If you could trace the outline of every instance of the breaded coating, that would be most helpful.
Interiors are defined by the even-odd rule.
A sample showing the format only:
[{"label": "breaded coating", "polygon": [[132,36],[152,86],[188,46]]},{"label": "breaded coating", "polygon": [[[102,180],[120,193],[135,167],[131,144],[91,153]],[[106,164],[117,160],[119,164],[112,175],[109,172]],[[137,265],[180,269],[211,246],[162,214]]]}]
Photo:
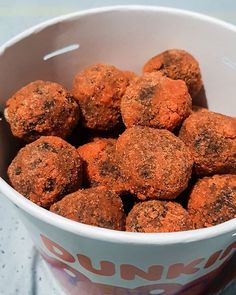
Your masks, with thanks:
[{"label": "breaded coating", "polygon": [[82,180],[82,162],[75,148],[59,137],[47,136],[42,136],[37,140],[27,145],[20,150],[8,168],[8,174],[10,182],[15,189],[25,197],[40,206],[47,208],[56,201],[62,198],[63,196],[80,188]]},{"label": "breaded coating", "polygon": [[125,74],[129,81],[130,84],[133,79],[138,77],[137,74],[131,71],[123,71],[124,75]]},{"label": "breaded coating", "polygon": [[151,200],[136,204],[130,212],[126,220],[126,230],[133,232],[144,232],[148,233],[161,232],[172,232],[189,230],[193,228],[192,221],[187,211],[180,204],[173,202],[162,201],[156,200]]},{"label": "breaded coating", "polygon": [[190,153],[184,143],[177,137],[167,130],[161,130],[145,127],[136,126],[126,130],[119,138],[116,145],[116,153],[117,159],[122,175],[127,178],[127,182],[129,183],[129,189],[131,193],[137,194],[138,198],[143,200],[148,198],[161,199],[175,199],[187,186],[191,176],[193,160]]},{"label": "breaded coating", "polygon": [[211,177],[205,177],[202,179],[198,180],[189,196],[188,209],[191,214],[194,224],[194,228],[200,228],[213,226],[222,223],[231,219],[236,218],[236,175],[227,174],[225,175],[215,175]]},{"label": "breaded coating", "polygon": [[80,106],[82,114],[82,123],[84,127],[100,130],[111,130],[121,123],[120,104],[121,99],[130,81],[130,75],[110,65],[101,64],[97,64],[87,67],[76,75],[73,84],[73,94]]},{"label": "breaded coating", "polygon": [[184,80],[188,88],[189,93],[192,97],[196,96],[202,87],[203,84],[201,78],[201,74],[198,62],[192,55],[187,52],[183,50],[177,49],[170,49],[159,54],[153,57],[149,60],[147,62],[144,66],[143,71],[148,72],[159,71],[168,77],[175,80],[179,79]]},{"label": "breaded coating", "polygon": [[195,173],[200,176],[229,173],[236,174],[236,118],[229,117],[224,115],[208,111],[200,112],[196,112],[189,116],[184,122],[179,133],[179,137],[190,149],[194,158]]},{"label": "breaded coating", "polygon": [[69,135],[78,122],[80,114],[79,111],[79,106],[71,94],[61,85],[53,82],[37,80],[25,86],[18,91],[7,101],[4,115],[10,126],[13,135],[26,141],[30,142],[38,138],[43,135],[51,135],[65,138]]},{"label": "breaded coating", "polygon": [[191,112],[192,100],[188,92],[185,82],[181,80],[173,80],[163,75],[159,72],[155,72],[151,73],[147,73],[140,77],[133,80],[121,100],[121,110],[123,121],[127,128],[137,125],[144,126],[153,127],[155,128],[173,130],[181,124],[183,120],[189,116]]},{"label": "breaded coating", "polygon": [[115,192],[110,191],[103,187],[96,187],[77,191],[64,197],[62,200],[56,203],[51,206],[50,211],[72,220],[87,224],[110,229],[119,230],[125,230],[125,216],[121,199]]},{"label": "breaded coating", "polygon": [[83,162],[84,170],[83,168],[85,182],[90,186],[100,186],[98,185],[108,186],[115,191],[120,191],[125,185],[122,181],[120,170],[116,162],[115,150],[116,146],[116,139],[99,138],[95,138],[93,142],[88,143],[79,147],[77,150]]}]

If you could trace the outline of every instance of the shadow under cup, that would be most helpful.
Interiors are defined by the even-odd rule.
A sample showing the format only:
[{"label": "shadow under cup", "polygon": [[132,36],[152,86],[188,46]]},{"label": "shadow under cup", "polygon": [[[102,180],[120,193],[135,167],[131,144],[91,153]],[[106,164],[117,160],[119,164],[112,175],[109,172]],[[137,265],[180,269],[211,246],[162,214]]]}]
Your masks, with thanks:
[{"label": "shadow under cup", "polygon": [[[13,202],[19,215],[29,232],[37,248],[49,265],[52,272],[68,294],[90,295],[111,294],[121,295],[162,294],[212,294],[217,292],[230,282],[236,275],[235,265],[236,259],[234,254],[236,247],[236,219],[214,227],[200,230],[175,233],[151,234],[120,232],[90,226],[68,220],[40,208],[23,197],[6,183],[6,169],[21,144],[11,136],[8,126],[3,118],[0,123],[0,192]],[[172,48],[182,48],[193,54],[200,64],[209,109],[234,116],[236,107],[235,93],[236,31],[235,27],[217,20],[201,15],[174,9],[140,6],[123,6],[97,9],[76,13],[46,22],[19,35],[0,48],[0,111],[3,112],[6,99],[22,86],[37,79],[55,81],[71,88],[72,77],[83,67],[95,63],[109,63],[125,70],[130,70],[140,73],[143,65],[150,57],[164,50]],[[205,99],[200,97],[199,102]]]}]

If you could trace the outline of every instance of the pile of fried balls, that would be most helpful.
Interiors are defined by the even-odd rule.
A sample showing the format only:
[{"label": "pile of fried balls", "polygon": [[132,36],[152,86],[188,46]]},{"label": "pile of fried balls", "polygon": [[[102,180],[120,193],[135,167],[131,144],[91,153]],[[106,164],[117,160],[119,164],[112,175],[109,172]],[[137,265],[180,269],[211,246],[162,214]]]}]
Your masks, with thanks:
[{"label": "pile of fried balls", "polygon": [[199,65],[196,59],[186,51],[178,49],[171,49],[154,56],[145,63],[141,77],[130,71],[121,70],[112,65],[102,64],[91,65],[79,72],[74,78],[72,91],[68,91],[64,86],[54,82],[38,80],[23,87],[7,100],[4,114],[13,135],[24,142],[24,147],[20,149],[8,168],[9,181],[14,188],[25,197],[36,204],[55,213],[78,222],[109,229],[134,232],[174,232],[209,227],[236,218],[236,118],[213,112],[201,106],[192,105],[192,99],[198,97],[203,85]]}]

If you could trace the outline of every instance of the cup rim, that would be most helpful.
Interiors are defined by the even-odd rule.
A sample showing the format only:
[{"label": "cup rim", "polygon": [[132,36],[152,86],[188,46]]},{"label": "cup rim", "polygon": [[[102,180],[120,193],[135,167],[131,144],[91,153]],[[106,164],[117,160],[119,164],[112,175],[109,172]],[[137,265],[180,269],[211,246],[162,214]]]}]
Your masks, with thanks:
[{"label": "cup rim", "polygon": [[[25,211],[33,217],[58,228],[74,234],[86,237],[92,239],[100,240],[125,244],[134,244],[157,245],[184,243],[207,239],[228,233],[235,237],[236,227],[236,218],[230,220],[221,224],[212,227],[186,231],[167,233],[142,233],[119,231],[97,227],[77,222],[63,217],[49,211],[35,204],[24,197],[0,177],[0,192],[14,203],[18,207]],[[217,25],[231,31],[236,32],[236,26],[210,16],[186,10],[159,6],[133,5],[114,5],[84,10],[67,14],[48,20],[30,28],[19,34],[0,46],[0,55],[3,54],[6,49],[34,33],[39,32],[45,28],[50,26],[67,20],[71,20],[88,15],[97,14],[108,12],[121,11],[153,11],[186,16],[210,23]]]},{"label": "cup rim", "polygon": [[0,55],[9,47],[29,36],[33,33],[37,33],[50,26],[64,21],[69,19],[72,20],[81,17],[96,14],[107,12],[122,11],[154,11],[172,14],[177,15],[175,14],[186,16],[215,24],[224,28],[231,31],[236,32],[236,26],[223,20],[204,14],[184,9],[175,8],[162,6],[140,5],[114,5],[110,6],[104,6],[96,8],[87,9],[79,11],[58,16],[42,22],[27,29],[22,32],[11,38],[7,41],[0,45]]}]

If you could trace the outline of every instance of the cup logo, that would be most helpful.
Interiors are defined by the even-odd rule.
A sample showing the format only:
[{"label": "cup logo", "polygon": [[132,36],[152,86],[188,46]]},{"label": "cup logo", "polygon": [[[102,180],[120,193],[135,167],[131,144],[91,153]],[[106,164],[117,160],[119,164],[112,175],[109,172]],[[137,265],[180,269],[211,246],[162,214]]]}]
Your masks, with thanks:
[{"label": "cup logo", "polygon": [[[219,274],[224,270],[230,269],[230,264],[233,264],[229,275],[227,275],[227,281],[232,280],[236,275],[236,270],[233,266],[236,262],[236,255],[233,255],[236,249],[236,241],[229,245],[226,249],[217,251],[207,258],[198,258],[188,263],[178,263],[170,265],[165,273],[165,278],[169,283],[163,282],[164,265],[151,265],[145,271],[134,265],[126,264],[122,264],[117,268],[114,262],[103,260],[99,262],[99,267],[95,268],[90,257],[80,254],[73,255],[56,242],[43,235],[40,236],[44,246],[48,251],[40,249],[40,253],[49,265],[54,275],[65,289],[69,295],[153,295],[157,294],[168,295],[183,295],[202,294],[210,285]],[[103,277],[111,277],[115,275],[117,269],[119,269],[120,279],[124,282],[135,280],[139,277],[147,281],[146,285],[131,289],[118,286],[108,285],[94,282],[82,272],[71,266],[71,264],[78,265],[87,272]],[[213,266],[221,260],[222,264],[212,271],[197,279],[189,279],[190,283],[184,285],[179,283],[175,283],[173,280],[183,275],[192,276],[203,269],[207,269]],[[228,282],[224,281],[219,285],[219,289]],[[211,284],[216,286],[217,284]]]}]

